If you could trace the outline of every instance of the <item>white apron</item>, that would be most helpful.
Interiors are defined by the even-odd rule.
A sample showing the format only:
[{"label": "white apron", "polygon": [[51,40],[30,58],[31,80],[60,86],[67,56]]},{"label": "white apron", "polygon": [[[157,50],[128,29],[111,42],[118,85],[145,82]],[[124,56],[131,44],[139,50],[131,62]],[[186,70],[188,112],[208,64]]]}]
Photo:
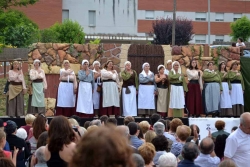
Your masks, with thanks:
[{"label": "white apron", "polygon": [[103,96],[103,107],[112,107],[110,106],[120,107],[120,101],[118,87],[116,82],[103,82],[102,86]]},{"label": "white apron", "polygon": [[171,85],[170,94],[170,101],[169,108],[174,109],[183,109],[185,104],[184,91],[183,86],[179,86]]},{"label": "white apron", "polygon": [[126,94],[126,92],[125,94],[126,88],[123,88],[122,91],[123,107],[123,116],[137,116],[137,112],[136,95],[136,88],[133,86],[128,86],[128,89],[129,87],[131,93],[130,94]]},{"label": "white apron", "polygon": [[60,82],[59,85],[58,89],[57,106],[60,107],[75,107],[75,103],[76,95],[74,93],[74,88],[73,83],[69,82]]},{"label": "white apron", "polygon": [[220,108],[232,108],[231,98],[229,92],[229,87],[227,82],[222,82],[222,86],[223,90],[221,96],[220,104]]},{"label": "white apron", "polygon": [[78,97],[77,102],[77,106],[76,111],[82,113],[89,114],[93,114],[93,108],[92,91],[92,84],[87,82],[84,82],[80,81],[79,84]]},{"label": "white apron", "polygon": [[154,85],[139,85],[138,100],[138,109],[155,109],[155,97],[154,93],[155,89]]},{"label": "white apron", "polygon": [[230,94],[231,97],[232,106],[233,105],[239,104],[244,105],[244,100],[242,87],[240,83],[234,83],[230,85],[232,86],[231,95]]}]

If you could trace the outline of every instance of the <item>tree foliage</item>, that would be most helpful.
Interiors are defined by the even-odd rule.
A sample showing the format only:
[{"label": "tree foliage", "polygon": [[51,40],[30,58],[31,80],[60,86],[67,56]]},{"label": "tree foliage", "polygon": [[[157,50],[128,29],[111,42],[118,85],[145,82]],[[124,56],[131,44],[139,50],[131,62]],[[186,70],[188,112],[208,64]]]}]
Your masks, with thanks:
[{"label": "tree foliage", "polygon": [[55,31],[50,28],[46,28],[48,29],[41,30],[40,33],[40,42],[47,43],[51,42],[56,43],[60,42],[59,37],[59,33]]},{"label": "tree foliage", "polygon": [[230,25],[232,32],[230,35],[231,35],[234,41],[236,41],[239,37],[243,38],[244,41],[247,41],[249,39],[250,35],[250,20],[245,16],[244,16],[240,19],[238,19],[234,22],[230,24]]},{"label": "tree foliage", "polygon": [[2,12],[0,14],[0,36],[2,37],[5,44],[20,47],[25,47],[29,45],[35,41],[37,36],[38,28],[38,26],[32,21],[25,16],[22,12],[15,10],[8,10],[10,11]]},{"label": "tree foliage", "polygon": [[[163,19],[164,18],[157,20],[152,23],[153,30],[153,34],[155,35],[154,39],[152,43],[157,44],[163,44],[167,45],[171,44],[172,38],[172,29],[173,19],[169,18]],[[194,33],[193,30],[193,26],[192,21],[182,17],[178,17],[176,18],[175,35],[175,44],[178,45],[187,45],[190,40],[192,40],[192,37]]]},{"label": "tree foliage", "polygon": [[25,6],[34,4],[39,0],[0,0],[0,10],[2,10],[2,11],[11,8],[9,7],[18,6],[20,7],[21,6]]}]

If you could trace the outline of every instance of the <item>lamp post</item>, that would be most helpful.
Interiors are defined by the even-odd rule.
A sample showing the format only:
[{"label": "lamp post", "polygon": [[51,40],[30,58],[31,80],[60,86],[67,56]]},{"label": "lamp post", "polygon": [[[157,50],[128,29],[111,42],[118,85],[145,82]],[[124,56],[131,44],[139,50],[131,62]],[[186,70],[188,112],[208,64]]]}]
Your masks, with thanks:
[{"label": "lamp post", "polygon": [[176,0],[173,0],[173,17],[172,32],[172,46],[176,45],[175,44],[175,31],[176,17]]}]

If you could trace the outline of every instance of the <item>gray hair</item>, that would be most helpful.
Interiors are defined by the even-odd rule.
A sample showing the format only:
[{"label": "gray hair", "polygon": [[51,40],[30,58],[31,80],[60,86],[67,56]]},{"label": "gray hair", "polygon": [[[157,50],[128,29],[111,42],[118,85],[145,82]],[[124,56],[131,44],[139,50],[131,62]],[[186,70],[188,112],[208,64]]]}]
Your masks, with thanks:
[{"label": "gray hair", "polygon": [[91,126],[92,125],[101,126],[101,121],[98,119],[91,121],[89,125]]},{"label": "gray hair", "polygon": [[134,153],[133,152],[132,157],[136,165],[136,167],[144,167],[145,166],[145,162],[143,158],[140,154]]},{"label": "gray hair", "polygon": [[35,153],[35,157],[37,158],[39,164],[40,163],[46,163],[44,151],[45,150],[45,146],[42,146],[38,148]]},{"label": "gray hair", "polygon": [[177,159],[175,155],[171,153],[164,153],[164,154],[160,156],[158,161],[159,167],[177,167]]},{"label": "gray hair", "polygon": [[125,134],[123,135],[127,138],[130,134],[129,128],[127,126],[123,125],[115,127],[123,134]]},{"label": "gray hair", "polygon": [[182,151],[182,155],[184,159],[188,160],[193,162],[195,158],[199,155],[199,149],[197,145],[195,143],[191,142],[188,142],[183,146]]},{"label": "gray hair", "polygon": [[163,123],[159,122],[156,122],[153,126],[153,128],[156,134],[159,135],[163,135],[164,131],[165,131],[165,127]]}]

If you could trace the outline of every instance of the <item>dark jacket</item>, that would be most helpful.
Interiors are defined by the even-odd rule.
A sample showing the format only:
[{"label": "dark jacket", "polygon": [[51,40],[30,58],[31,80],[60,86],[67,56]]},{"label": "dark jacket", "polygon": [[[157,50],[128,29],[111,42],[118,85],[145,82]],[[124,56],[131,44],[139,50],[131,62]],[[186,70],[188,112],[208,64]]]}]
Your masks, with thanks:
[{"label": "dark jacket", "polygon": [[187,160],[184,159],[184,160],[179,163],[178,166],[179,167],[201,167],[199,165],[195,165],[194,162]]}]

